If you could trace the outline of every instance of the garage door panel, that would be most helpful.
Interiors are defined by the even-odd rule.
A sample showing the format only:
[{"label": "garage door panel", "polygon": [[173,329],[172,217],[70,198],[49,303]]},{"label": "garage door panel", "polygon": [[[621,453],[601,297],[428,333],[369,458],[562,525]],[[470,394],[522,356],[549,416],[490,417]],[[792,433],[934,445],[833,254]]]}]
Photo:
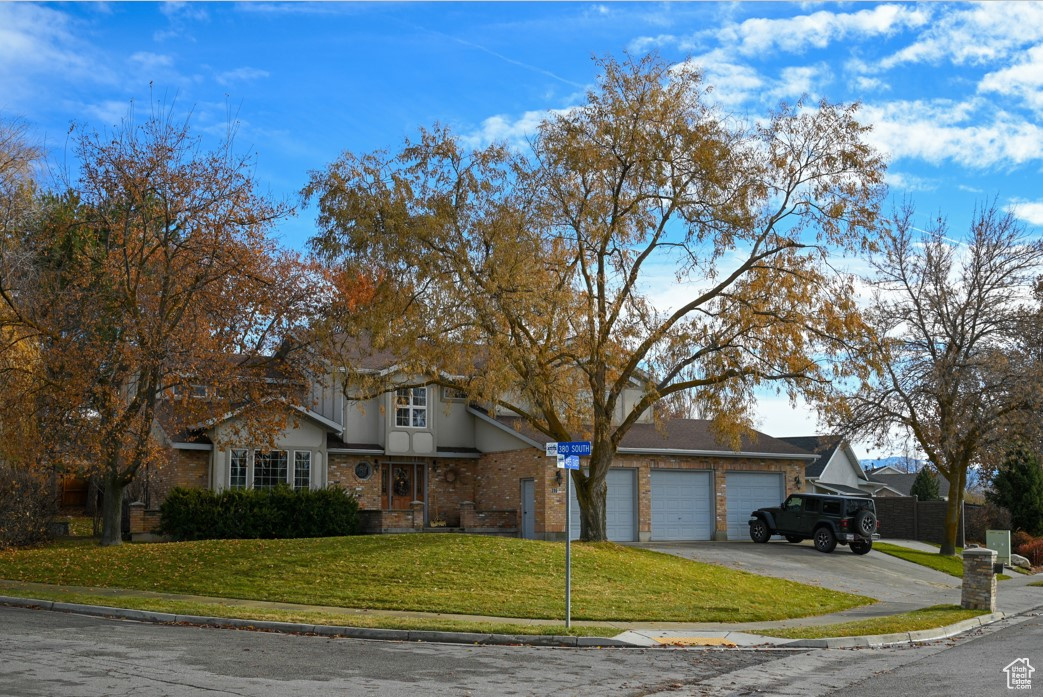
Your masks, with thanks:
[{"label": "garage door panel", "polygon": [[652,470],[651,475],[651,540],[707,540],[713,537],[712,481],[710,473],[677,470]]},{"label": "garage door panel", "polygon": [[726,511],[728,540],[747,539],[749,531],[748,526],[749,514],[760,508],[779,505],[784,497],[783,484],[783,475],[779,473],[749,472],[732,472],[726,474]]},{"label": "garage door panel", "polygon": [[[606,476],[607,491],[606,500],[606,534],[610,541],[631,541],[635,540],[636,521],[635,471],[631,469],[610,469]],[[580,519],[579,506],[574,487],[570,485],[572,502],[571,521],[571,539],[578,539],[580,535]]]}]

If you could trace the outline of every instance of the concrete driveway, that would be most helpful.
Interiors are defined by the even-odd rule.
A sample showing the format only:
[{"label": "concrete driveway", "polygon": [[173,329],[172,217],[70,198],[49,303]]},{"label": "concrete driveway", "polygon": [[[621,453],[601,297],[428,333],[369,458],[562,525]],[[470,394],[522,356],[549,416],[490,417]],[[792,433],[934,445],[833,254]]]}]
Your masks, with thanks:
[{"label": "concrete driveway", "polygon": [[717,564],[760,575],[781,578],[871,597],[897,608],[907,604],[911,608],[947,603],[959,604],[961,580],[943,573],[890,556],[874,550],[865,555],[856,555],[845,546],[838,546],[833,553],[826,554],[816,551],[809,540],[796,544],[773,540],[763,545],[747,541],[717,542],[662,542],[642,543],[635,546],[671,554],[702,562]]}]

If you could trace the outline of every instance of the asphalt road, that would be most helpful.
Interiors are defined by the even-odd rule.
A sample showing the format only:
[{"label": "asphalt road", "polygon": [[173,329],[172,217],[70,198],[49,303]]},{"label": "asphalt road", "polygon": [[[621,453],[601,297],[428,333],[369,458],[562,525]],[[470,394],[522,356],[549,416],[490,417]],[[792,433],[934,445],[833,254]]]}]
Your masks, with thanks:
[{"label": "asphalt road", "polygon": [[230,695],[271,697],[321,695],[616,695],[638,697],[741,695],[868,697],[1035,694],[1043,688],[1043,674],[1036,679],[1035,691],[1008,692],[1003,667],[1025,657],[1035,667],[1043,667],[1043,616],[1039,613],[1009,619],[957,638],[921,645],[871,649],[792,651],[782,650],[564,649],[379,642],[137,623],[50,612],[0,607],[0,695],[35,696],[147,696]]},{"label": "asphalt road", "polygon": [[[987,696],[996,695],[1043,694],[1043,613],[1035,613],[1022,621],[982,636],[893,671],[872,677],[834,693],[839,697],[880,697],[884,695],[916,695],[920,697],[963,695]],[[1030,689],[1008,689],[1004,668],[1020,658],[1025,658],[1034,669]]]},{"label": "asphalt road", "polygon": [[764,655],[751,651],[686,651],[663,649],[567,649],[380,642],[148,624],[49,612],[0,607],[0,695],[21,697],[56,696],[85,697],[223,695],[259,696],[368,695],[640,695],[685,685],[764,662]]}]

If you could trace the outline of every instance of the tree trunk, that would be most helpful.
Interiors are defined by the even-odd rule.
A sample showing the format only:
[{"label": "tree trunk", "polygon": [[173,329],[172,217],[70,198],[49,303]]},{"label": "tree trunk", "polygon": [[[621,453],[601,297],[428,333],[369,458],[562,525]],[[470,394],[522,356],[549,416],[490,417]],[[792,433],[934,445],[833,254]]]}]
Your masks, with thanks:
[{"label": "tree trunk", "polygon": [[104,480],[104,488],[102,512],[102,529],[101,546],[107,546],[118,545],[122,543],[122,507],[125,485],[118,478],[111,476],[106,476]]},{"label": "tree trunk", "polygon": [[573,477],[574,484],[580,509],[580,539],[584,541],[603,541],[607,540],[606,531],[606,488],[603,476],[598,480],[588,474],[583,484],[578,483],[578,477]]},{"label": "tree trunk", "polygon": [[606,447],[595,447],[590,460],[588,473],[583,482],[579,481],[580,477],[573,477],[573,482],[576,488],[577,500],[580,507],[580,539],[584,541],[607,541],[607,511],[606,507],[607,493],[606,476],[613,457]]},{"label": "tree trunk", "polygon": [[949,481],[949,493],[945,517],[945,535],[940,550],[940,555],[954,556],[956,552],[956,545],[958,534],[966,474],[966,469],[960,468],[954,474],[955,481]]}]

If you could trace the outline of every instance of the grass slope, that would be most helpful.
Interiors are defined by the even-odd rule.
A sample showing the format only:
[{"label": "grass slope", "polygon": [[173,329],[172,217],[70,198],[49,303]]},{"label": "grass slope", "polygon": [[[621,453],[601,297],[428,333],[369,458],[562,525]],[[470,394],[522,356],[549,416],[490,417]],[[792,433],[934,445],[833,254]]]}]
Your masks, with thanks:
[{"label": "grass slope", "polygon": [[986,610],[968,610],[956,605],[938,605],[889,616],[829,625],[798,627],[783,629],[761,630],[753,632],[761,635],[794,639],[811,639],[835,637],[866,636],[916,631],[946,626],[988,613]]},{"label": "grass slope", "polygon": [[[914,563],[934,569],[958,578],[963,578],[963,561],[961,556],[944,556],[934,552],[920,551],[897,545],[879,542],[874,542],[873,549]],[[1012,577],[1005,574],[998,574],[996,580],[1008,580]],[[962,548],[958,548],[957,555],[962,552]]]},{"label": "grass slope", "polygon": [[[331,606],[550,619],[564,616],[564,549],[560,543],[452,534],[428,534],[288,540],[234,540],[99,547],[84,539],[41,548],[0,552],[0,578],[55,584],[130,589]],[[577,620],[702,622],[707,621],[763,621],[830,613],[873,602],[869,598],[741,572],[658,553],[607,543],[573,545],[572,616]]]}]

